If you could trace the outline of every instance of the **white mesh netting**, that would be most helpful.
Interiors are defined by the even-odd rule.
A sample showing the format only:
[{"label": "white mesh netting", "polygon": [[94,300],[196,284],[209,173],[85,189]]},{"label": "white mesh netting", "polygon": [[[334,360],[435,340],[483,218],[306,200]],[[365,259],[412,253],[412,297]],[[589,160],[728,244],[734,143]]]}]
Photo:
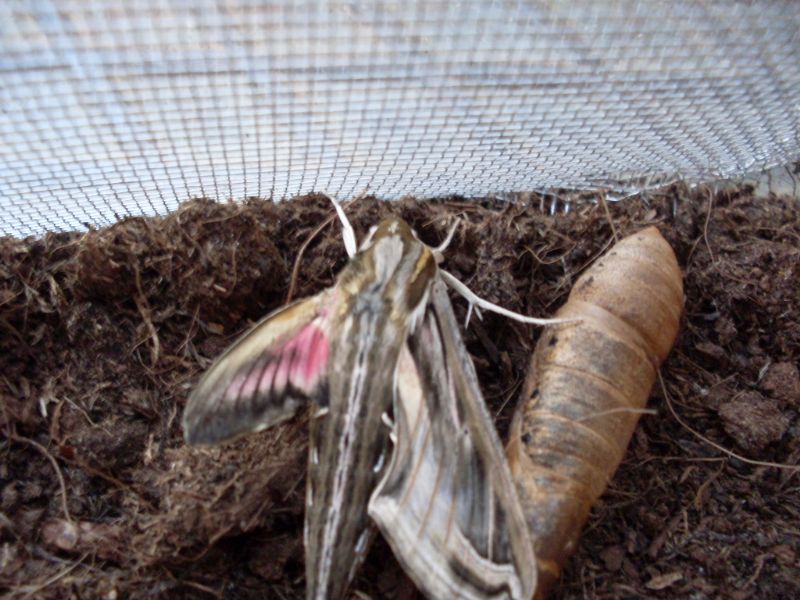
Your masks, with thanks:
[{"label": "white mesh netting", "polygon": [[258,196],[279,199],[321,189],[345,198],[367,190],[381,197],[462,195],[467,197],[556,187],[634,189],[677,178],[695,182],[734,177],[796,159],[800,152],[800,5],[792,1],[706,1],[460,2],[433,0],[413,2],[293,2],[217,1],[7,0],[0,4],[0,63],[3,72],[0,120],[0,233],[20,235],[106,224],[124,215],[165,213],[192,196],[226,200]]}]

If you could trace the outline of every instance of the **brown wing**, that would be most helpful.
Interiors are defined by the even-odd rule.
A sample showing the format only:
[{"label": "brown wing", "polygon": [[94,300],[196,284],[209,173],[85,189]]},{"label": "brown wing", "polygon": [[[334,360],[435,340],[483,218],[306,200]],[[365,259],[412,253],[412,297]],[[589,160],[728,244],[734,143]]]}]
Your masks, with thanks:
[{"label": "brown wing", "polygon": [[395,424],[396,446],[389,469],[370,500],[369,512],[410,577],[429,598],[509,598],[529,600],[535,588],[536,572],[532,547],[511,476],[497,435],[482,398],[472,364],[462,343],[444,284],[437,282],[432,291],[432,301],[422,322],[401,354],[396,375]]}]

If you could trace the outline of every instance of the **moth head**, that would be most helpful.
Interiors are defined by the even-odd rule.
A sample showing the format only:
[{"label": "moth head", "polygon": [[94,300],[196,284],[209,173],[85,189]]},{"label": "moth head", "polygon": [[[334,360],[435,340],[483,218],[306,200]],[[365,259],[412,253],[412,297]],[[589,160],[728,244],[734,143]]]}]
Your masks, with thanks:
[{"label": "moth head", "polygon": [[401,218],[397,217],[390,217],[380,222],[375,229],[374,233],[370,237],[375,241],[385,237],[398,237],[405,242],[410,241],[418,241],[417,235],[407,222]]},{"label": "moth head", "polygon": [[398,217],[390,217],[382,221],[371,231],[361,249],[363,260],[371,266],[370,270],[379,273],[384,277],[391,273],[387,288],[387,292],[391,298],[399,319],[406,320],[409,314],[417,310],[427,297],[427,292],[437,273],[437,265],[432,249],[422,242],[407,222]]},{"label": "moth head", "polygon": [[414,240],[418,241],[416,234],[410,226],[402,219],[398,217],[392,217],[382,220],[378,225],[372,226],[369,230],[367,235],[359,249],[361,251],[368,249],[383,238],[394,237],[398,237],[403,241]]}]

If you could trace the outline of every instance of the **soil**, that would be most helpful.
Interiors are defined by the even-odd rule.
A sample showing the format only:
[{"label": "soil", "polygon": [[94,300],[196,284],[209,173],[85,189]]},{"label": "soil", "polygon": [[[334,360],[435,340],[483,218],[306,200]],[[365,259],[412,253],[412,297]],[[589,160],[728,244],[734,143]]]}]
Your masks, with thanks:
[{"label": "soil", "polygon": [[[279,204],[253,199],[234,205],[194,199],[163,218],[127,218],[107,228],[86,233],[49,234],[40,239],[0,239],[0,591],[10,598],[303,598],[302,528],[307,417],[215,448],[199,449],[184,445],[179,421],[189,390],[210,361],[255,320],[293,297],[307,296],[330,284],[347,259],[329,201],[310,196]],[[624,462],[593,512],[577,551],[568,564],[554,598],[795,598],[800,596],[800,320],[800,213],[792,199],[752,197],[751,190],[717,191],[679,187],[616,204],[590,194],[560,194],[555,216],[547,212],[552,199],[524,193],[509,201],[382,202],[366,198],[347,207],[359,238],[385,214],[400,214],[428,244],[440,243],[453,216],[463,221],[446,255],[446,267],[484,298],[525,314],[547,317],[564,302],[574,280],[615,238],[655,223],[674,248],[685,274],[686,307],[680,337],[662,371],[667,397],[657,383],[648,406],[657,414],[642,417]],[[482,322],[474,318],[464,336],[501,435],[505,435],[539,330],[487,314]],[[352,585],[358,598],[417,598],[417,593],[379,539]],[[453,298],[458,316],[466,314],[464,300]]]}]

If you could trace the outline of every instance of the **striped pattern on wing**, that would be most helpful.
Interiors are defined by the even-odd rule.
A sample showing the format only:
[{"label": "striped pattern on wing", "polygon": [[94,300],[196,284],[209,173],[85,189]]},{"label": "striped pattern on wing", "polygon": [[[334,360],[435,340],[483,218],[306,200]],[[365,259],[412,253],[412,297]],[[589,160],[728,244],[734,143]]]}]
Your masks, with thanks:
[{"label": "striped pattern on wing", "polygon": [[535,564],[527,529],[502,448],[480,392],[472,363],[460,338],[450,303],[441,281],[434,285],[432,301],[423,322],[404,348],[398,364],[395,409],[396,448],[389,469],[371,499],[369,510],[403,567],[424,594],[431,598],[508,598],[527,600],[533,595],[536,577]]},{"label": "striped pattern on wing", "polygon": [[299,407],[310,397],[324,405],[323,381],[327,367],[330,344],[328,330],[330,293],[324,293],[290,305],[272,313],[260,321],[221,356],[204,375],[190,397],[183,418],[183,428],[186,441],[195,445],[216,443],[244,433],[263,430],[293,416]]}]

